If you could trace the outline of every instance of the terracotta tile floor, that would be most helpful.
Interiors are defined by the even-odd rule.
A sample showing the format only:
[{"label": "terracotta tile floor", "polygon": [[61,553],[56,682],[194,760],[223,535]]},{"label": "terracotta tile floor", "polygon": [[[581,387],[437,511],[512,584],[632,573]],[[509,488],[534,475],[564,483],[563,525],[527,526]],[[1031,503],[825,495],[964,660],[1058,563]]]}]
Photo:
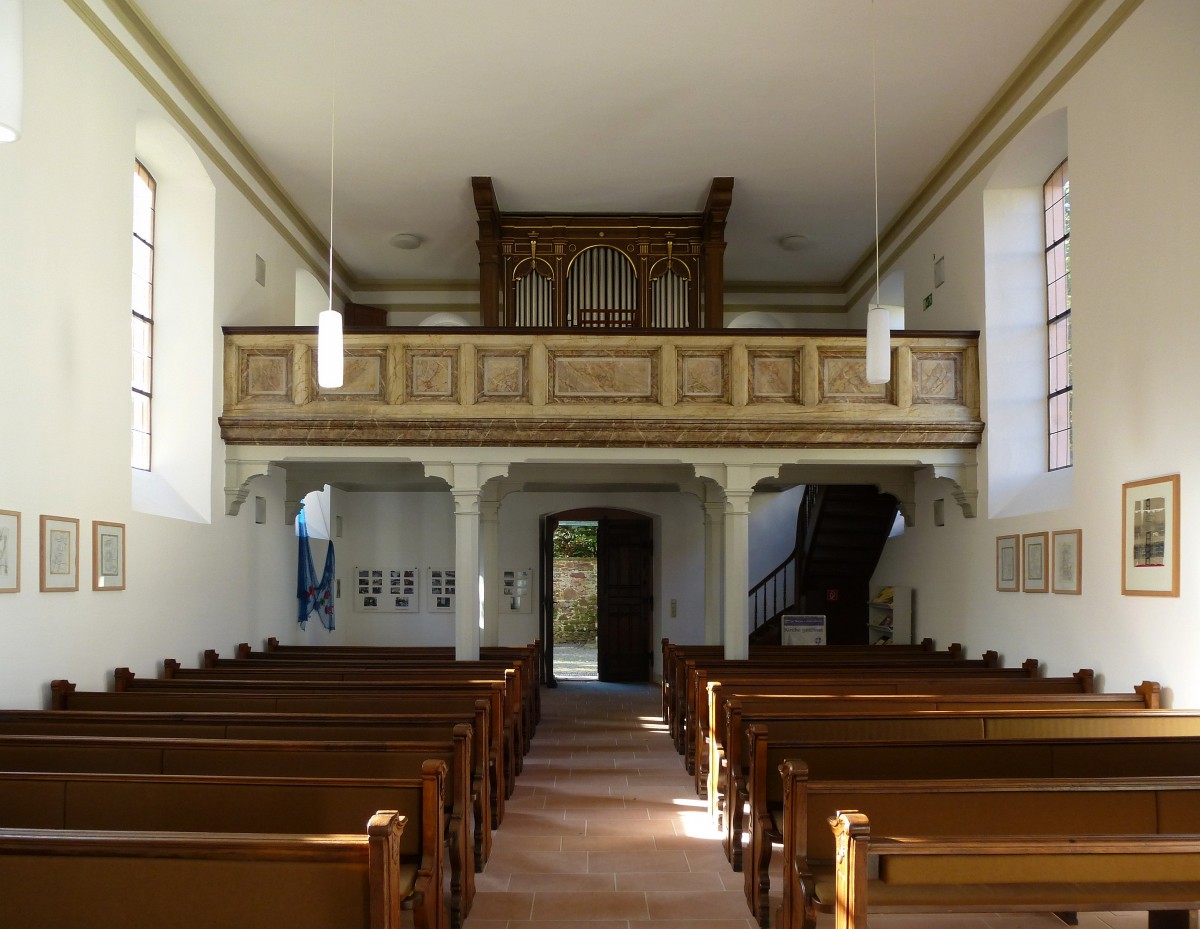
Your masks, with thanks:
[{"label": "terracotta tile floor", "polygon": [[[562,681],[556,689],[543,690],[543,718],[495,839],[491,859],[477,879],[476,900],[463,929],[638,929],[637,924],[652,921],[654,929],[757,929],[744,900],[741,874],[734,873],[721,851],[719,840],[661,721],[658,686],[605,684],[593,681]],[[1062,924],[1049,915],[880,916],[872,919],[872,929],[1062,929]],[[1146,926],[1145,913],[1080,914],[1080,929],[1139,929]],[[772,867],[773,911],[779,905],[780,859],[777,848]],[[819,922],[818,929],[832,929],[832,917]]]}]

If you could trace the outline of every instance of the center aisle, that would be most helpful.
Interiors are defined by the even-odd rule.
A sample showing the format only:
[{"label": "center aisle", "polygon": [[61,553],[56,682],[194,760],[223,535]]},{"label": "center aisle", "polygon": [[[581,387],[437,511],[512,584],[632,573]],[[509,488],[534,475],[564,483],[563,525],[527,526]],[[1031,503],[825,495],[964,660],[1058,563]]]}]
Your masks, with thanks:
[{"label": "center aisle", "polygon": [[652,920],[656,929],[686,929],[702,921],[703,929],[756,929],[742,893],[742,875],[734,873],[725,858],[703,803],[693,794],[691,782],[661,720],[661,695],[658,686],[568,681],[543,691],[542,718],[500,829],[496,830],[492,855],[483,873],[477,876],[477,895],[463,929],[516,929],[534,921],[539,929],[580,925],[590,929],[627,929],[629,922]]},{"label": "center aisle", "polygon": [[[658,686],[568,680],[542,692],[542,717],[483,873],[477,875],[475,901],[465,929],[758,929],[745,902],[742,874],[733,872],[721,849],[719,833],[710,825],[706,804],[699,800],[661,719],[661,692]],[[1050,914],[977,914],[872,916],[872,929],[1053,929],[1064,925]],[[1079,916],[1079,929],[1145,929],[1145,913],[1086,913]],[[778,847],[772,861],[771,913],[780,905],[781,865]],[[821,915],[817,929],[833,929],[832,915]]]}]

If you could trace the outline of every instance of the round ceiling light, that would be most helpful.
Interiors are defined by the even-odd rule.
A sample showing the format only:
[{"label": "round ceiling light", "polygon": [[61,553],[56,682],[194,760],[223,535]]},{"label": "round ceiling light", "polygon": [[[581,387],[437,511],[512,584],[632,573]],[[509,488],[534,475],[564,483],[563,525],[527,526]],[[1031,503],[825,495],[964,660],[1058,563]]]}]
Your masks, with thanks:
[{"label": "round ceiling light", "polygon": [[791,234],[780,237],[779,244],[782,249],[790,251],[798,251],[803,249],[809,245],[810,241],[806,236],[799,234]]},{"label": "round ceiling light", "polygon": [[419,235],[408,233],[397,233],[391,237],[389,241],[391,245],[399,249],[406,250],[413,250],[419,248],[422,243],[422,239]]}]

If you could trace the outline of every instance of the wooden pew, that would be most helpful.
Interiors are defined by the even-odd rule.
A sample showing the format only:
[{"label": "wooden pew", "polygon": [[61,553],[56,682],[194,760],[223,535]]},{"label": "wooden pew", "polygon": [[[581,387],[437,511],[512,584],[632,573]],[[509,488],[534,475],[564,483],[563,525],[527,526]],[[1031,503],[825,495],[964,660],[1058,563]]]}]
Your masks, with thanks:
[{"label": "wooden pew", "polygon": [[671,684],[670,727],[677,749],[683,752],[683,737],[689,715],[695,708],[697,694],[702,698],[703,689],[696,690],[692,677],[693,671],[698,668],[745,672],[753,669],[767,677],[785,676],[795,670],[812,673],[814,669],[824,668],[832,673],[857,669],[885,667],[904,668],[943,668],[952,666],[958,670],[1000,667],[999,657],[995,651],[985,652],[981,659],[965,659],[960,649],[942,651],[896,650],[865,646],[844,646],[840,651],[825,647],[777,647],[771,654],[755,651],[748,660],[726,660],[722,658],[677,656],[673,663],[673,679]]},{"label": "wooden pew", "polygon": [[410,880],[397,892],[410,901],[415,929],[444,929],[447,923],[443,897],[444,857],[443,796],[446,765],[429,760],[419,779],[323,779],[27,772],[0,772],[0,827],[13,829],[110,830],[196,833],[341,834],[359,832],[378,809],[395,809],[408,820],[398,844],[400,872]]},{"label": "wooden pew", "polygon": [[[1119,721],[1109,736],[1039,731],[1038,720],[1029,716],[1031,732],[1024,737],[981,738],[956,725],[952,734],[921,736],[913,729],[907,738],[869,740],[850,734],[842,740],[768,741],[768,733],[756,731],[755,756],[752,763],[750,811],[746,823],[750,841],[744,864],[746,897],[752,911],[765,920],[770,883],[769,870],[773,841],[785,842],[785,863],[791,860],[788,847],[804,851],[810,843],[828,841],[822,821],[814,821],[811,801],[795,804],[791,813],[782,812],[789,793],[800,791],[801,782],[831,784],[851,781],[883,791],[904,778],[937,781],[961,778],[1082,779],[1093,776],[1125,778],[1171,775],[1200,777],[1200,717],[1193,715],[1188,723],[1190,735],[1155,733],[1151,724],[1144,735],[1130,734],[1132,720]],[[1011,719],[1012,730],[1023,720]],[[871,813],[870,803],[857,803]],[[842,801],[845,809],[857,804]]]},{"label": "wooden pew", "polygon": [[[248,643],[238,644],[235,657],[242,658],[300,659],[357,658],[394,660],[413,656],[457,661],[456,650],[453,646],[308,645],[282,645],[275,636],[265,640],[264,651],[253,651]],[[521,666],[525,686],[531,693],[535,713],[534,728],[541,717],[540,688],[542,653],[540,638],[528,644],[507,646],[480,646],[480,660],[505,660],[518,662]]]},{"label": "wooden pew", "polygon": [[[429,712],[418,716],[382,715],[370,716],[287,714],[148,712],[40,710],[0,710],[0,735],[111,736],[193,739],[263,739],[329,742],[398,742],[453,738],[457,726],[465,725],[459,713],[434,714]],[[488,769],[488,703],[481,700],[476,702],[474,720],[470,725],[472,741],[469,755],[471,767],[470,792],[477,871],[490,855],[493,827]]]},{"label": "wooden pew", "polygon": [[[753,716],[799,716],[830,711],[845,712],[905,709],[1021,708],[1049,708],[1053,707],[1158,709],[1161,705],[1161,686],[1156,682],[1143,682],[1130,693],[1098,694],[1092,691],[1093,672],[1084,668],[1071,677],[1000,680],[974,677],[899,681],[888,683],[843,684],[708,681],[705,714],[700,716],[694,764],[698,795],[709,799],[710,813],[716,818],[725,783],[721,777],[731,745],[735,754],[742,742],[728,739],[731,722],[740,735]],[[735,758],[735,764],[744,771],[744,761]],[[924,705],[941,700],[942,705]]]},{"label": "wooden pew", "polygon": [[[369,669],[373,671],[395,671],[406,669],[426,671],[444,670],[456,676],[471,670],[482,672],[512,670],[517,688],[512,701],[521,707],[523,729],[526,739],[525,750],[540,718],[540,690],[535,652],[527,648],[503,657],[483,657],[475,661],[456,660],[450,655],[398,652],[367,652],[326,654],[309,652],[298,654],[252,651],[247,643],[240,643],[235,658],[223,658],[214,650],[206,650],[202,657],[202,668],[207,670],[252,669],[274,670],[286,668],[296,670],[311,668]],[[173,662],[177,670],[181,668],[178,662]]]},{"label": "wooden pew", "polygon": [[360,834],[283,835],[275,834],[36,829],[0,829],[0,924],[27,929],[60,929],[67,926],[86,926],[92,929],[195,929],[260,929],[264,926],[286,926],[290,929],[402,929],[401,898],[413,877],[402,874],[401,848],[405,819],[394,811],[377,811]]},{"label": "wooden pew", "polygon": [[[838,848],[837,865],[832,887],[819,888],[822,909],[835,911],[835,929],[868,929],[868,912],[993,912],[1147,910],[1149,929],[1185,929],[1191,924],[1200,898],[1200,834],[1128,834],[1101,836],[1011,834],[1000,837],[944,837],[922,833],[871,839],[869,818],[856,810],[839,811],[831,822]],[[792,924],[811,929],[813,920]]]},{"label": "wooden pew", "polygon": [[[475,685],[487,682],[502,683],[505,727],[512,730],[515,752],[507,763],[514,774],[521,772],[524,754],[528,752],[533,722],[533,709],[518,669],[501,663],[477,665],[436,662],[365,664],[354,661],[340,662],[317,661],[291,662],[268,662],[229,660],[207,657],[216,667],[184,668],[175,659],[164,659],[161,680],[182,681],[256,680],[261,681],[321,681],[354,683],[372,687],[386,683],[399,682],[408,685],[441,683]],[[128,668],[118,668],[115,673],[115,689],[155,686],[139,683],[150,679],[138,678]]]},{"label": "wooden pew", "polygon": [[396,779],[420,777],[425,762],[433,758],[446,764],[445,805],[445,843],[451,868],[450,924],[457,929],[471,905],[475,893],[476,849],[470,791],[471,727],[459,723],[453,741],[395,742],[366,742],[159,738],[87,735],[0,735],[0,770],[143,774],[242,775],[275,777]]},{"label": "wooden pew", "polygon": [[[926,664],[914,659],[872,664],[866,660],[844,668],[814,666],[810,667],[794,666],[785,671],[773,666],[769,669],[743,663],[726,663],[699,665],[690,659],[684,662],[684,705],[680,710],[682,745],[678,746],[685,757],[685,768],[695,776],[694,764],[699,736],[699,719],[707,713],[707,679],[737,682],[749,682],[764,678],[779,680],[790,678],[801,684],[823,681],[836,686],[839,681],[844,686],[919,680],[930,681],[945,679],[1031,680],[1037,677],[1038,662],[1031,658],[1016,668],[999,667],[993,653],[984,658]],[[844,690],[840,693],[870,693],[870,690]],[[886,650],[876,646],[876,653]]]},{"label": "wooden pew", "polygon": [[[671,726],[671,693],[676,672],[676,661],[681,657],[689,657],[711,659],[724,659],[725,645],[686,644],[672,643],[665,637],[661,640],[662,692],[662,713],[664,722]],[[898,652],[934,652],[934,639],[926,638],[918,644],[903,644],[892,646]],[[751,645],[749,651],[750,661],[759,656],[769,656],[784,649],[795,650],[792,646]],[[839,653],[856,654],[871,646],[848,645],[840,646],[828,645],[820,647],[824,650]],[[954,643],[948,651],[958,657],[962,657],[962,646]]]},{"label": "wooden pew", "polygon": [[502,746],[505,732],[496,715],[502,712],[503,691],[495,683],[487,690],[420,686],[397,686],[386,691],[367,691],[294,688],[285,690],[205,687],[197,682],[198,690],[171,688],[154,691],[79,691],[74,683],[60,679],[51,682],[52,710],[121,711],[163,713],[214,712],[319,716],[334,714],[395,716],[406,721],[417,714],[460,713],[459,721],[474,721],[479,699],[488,699],[488,788],[493,824],[502,823],[506,796],[511,792],[511,779],[507,777]]}]

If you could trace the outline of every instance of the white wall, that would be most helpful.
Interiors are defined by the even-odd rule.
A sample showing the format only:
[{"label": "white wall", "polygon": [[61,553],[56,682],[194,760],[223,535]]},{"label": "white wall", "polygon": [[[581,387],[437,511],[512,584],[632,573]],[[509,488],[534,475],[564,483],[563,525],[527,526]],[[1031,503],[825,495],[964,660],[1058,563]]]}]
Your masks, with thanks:
[{"label": "white wall", "polygon": [[[0,407],[0,508],[22,512],[22,590],[0,597],[0,707],[43,706],[51,678],[67,678],[87,689],[104,688],[114,666],[129,666],[140,675],[155,675],[164,656],[194,664],[205,647],[229,654],[237,642],[273,634],[294,612],[294,536],[283,516],[281,479],[257,478],[252,492],[267,499],[268,521],[256,526],[252,504],[236,518],[223,516],[223,444],[217,439],[222,323],[290,324],[296,256],[205,158],[216,194],[215,323],[194,363],[208,398],[210,520],[184,521],[136,513],[130,503],[130,241],[135,127],[139,112],[162,113],[162,109],[64,3],[25,4],[25,131],[19,143],[0,146],[0,345],[4,345],[6,400]],[[80,519],[80,591],[39,593],[38,532],[40,513]],[[127,589],[91,591],[91,520],[127,524]],[[254,281],[255,253],[288,272],[270,276],[265,289]],[[170,326],[170,306],[159,307],[160,325]]]},{"label": "white wall", "polygon": [[[1194,667],[1200,644],[1200,589],[1195,580],[1200,551],[1199,436],[1194,425],[1192,377],[1198,340],[1192,272],[1200,245],[1199,197],[1200,121],[1195,118],[1200,91],[1200,5],[1182,0],[1147,0],[1045,108],[1046,115],[1066,107],[1072,192],[1073,371],[1075,387],[1073,495],[1061,506],[990,519],[987,471],[1006,441],[1002,422],[991,422],[986,396],[1010,374],[1009,362],[984,346],[986,382],[983,417],[989,424],[981,452],[979,517],[965,520],[942,480],[919,485],[916,527],[889,543],[875,581],[914,586],[916,635],[963,642],[972,654],[996,647],[1011,665],[1027,657],[1040,658],[1051,675],[1093,666],[1106,690],[1127,690],[1144,679],[1160,680],[1176,707],[1200,707],[1200,682]],[[1173,473],[1181,473],[1182,575],[1180,598],[1129,597],[1120,595],[1121,483]],[[947,284],[940,289],[928,323],[939,328],[985,328],[982,241],[986,171],[904,256],[915,270],[933,253],[947,254]],[[1083,592],[1081,596],[995,592],[995,538],[1000,535],[1079,528],[1083,531]],[[946,498],[946,526],[932,526],[932,500]]]}]

